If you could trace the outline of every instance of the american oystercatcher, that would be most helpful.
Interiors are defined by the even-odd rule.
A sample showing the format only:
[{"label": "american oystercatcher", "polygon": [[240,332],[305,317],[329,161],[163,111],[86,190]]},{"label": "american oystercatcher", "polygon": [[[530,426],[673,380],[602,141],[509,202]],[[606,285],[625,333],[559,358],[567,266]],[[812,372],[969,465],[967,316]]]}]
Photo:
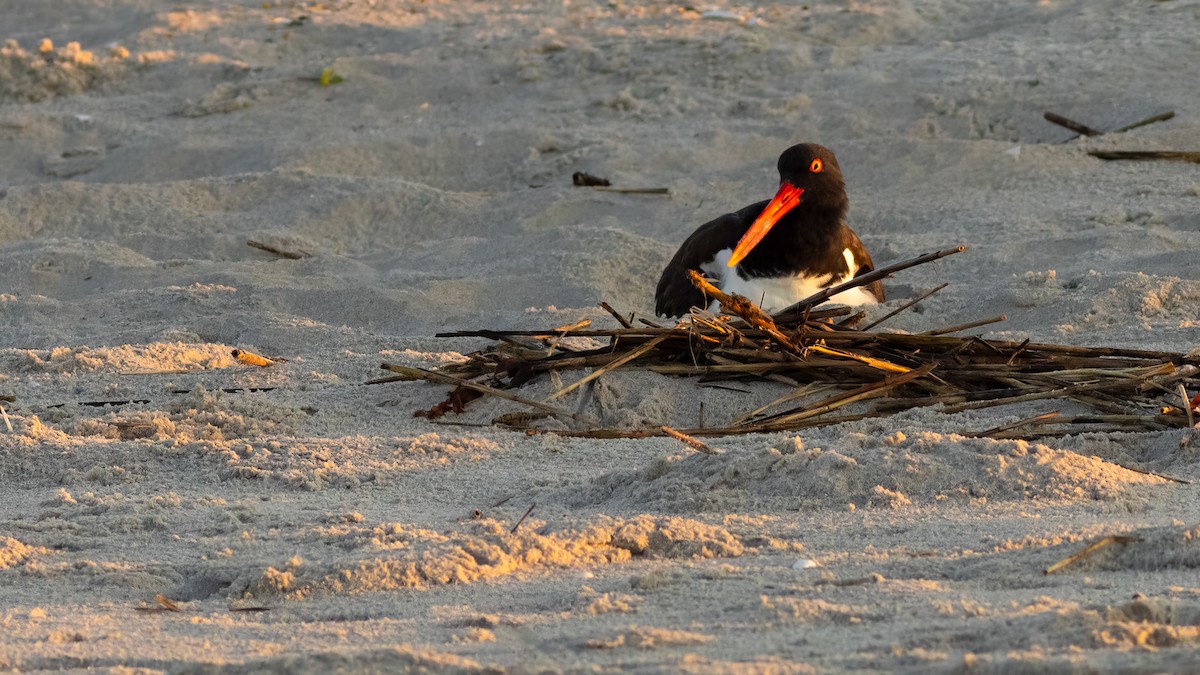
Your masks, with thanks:
[{"label": "american oystercatcher", "polygon": [[[685,274],[692,268],[719,280],[718,288],[745,296],[769,312],[777,312],[817,292],[873,270],[872,260],[861,242],[843,221],[848,206],[843,177],[833,151],[818,144],[802,144],[789,147],[779,158],[780,187],[774,198],[716,218],[698,228],[682,245],[663,272],[656,290],[656,313],[677,318],[693,307],[706,305],[703,293],[692,285]],[[828,302],[850,305],[875,304],[884,301],[884,291],[879,280],[832,296]]]}]

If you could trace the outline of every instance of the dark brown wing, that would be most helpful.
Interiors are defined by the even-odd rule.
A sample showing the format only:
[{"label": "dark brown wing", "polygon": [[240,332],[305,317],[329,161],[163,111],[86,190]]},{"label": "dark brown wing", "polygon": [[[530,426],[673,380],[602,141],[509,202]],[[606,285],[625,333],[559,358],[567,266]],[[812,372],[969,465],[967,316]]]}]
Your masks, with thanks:
[{"label": "dark brown wing", "polygon": [[756,216],[767,205],[768,200],[743,208],[737,212],[723,215],[701,226],[687,238],[663,271],[656,290],[656,314],[675,318],[684,315],[693,307],[704,307],[706,303],[703,293],[694,287],[685,275],[688,269],[700,271],[701,267],[713,261],[717,253],[724,249],[733,249]]},{"label": "dark brown wing", "polygon": [[[850,240],[847,246],[850,250],[858,268],[855,277],[874,271],[874,266],[870,256],[865,247],[856,235],[847,228],[846,231],[849,235]],[[885,302],[885,294],[881,281],[877,280],[862,287],[867,292],[876,297],[879,303]]]}]

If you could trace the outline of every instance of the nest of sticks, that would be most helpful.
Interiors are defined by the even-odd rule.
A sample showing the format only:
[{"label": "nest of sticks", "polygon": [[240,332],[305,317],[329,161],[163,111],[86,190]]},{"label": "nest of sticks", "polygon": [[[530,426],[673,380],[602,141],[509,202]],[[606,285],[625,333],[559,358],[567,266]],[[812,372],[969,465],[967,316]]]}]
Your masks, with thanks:
[{"label": "nest of sticks", "polygon": [[[454,386],[446,402],[418,414],[432,418],[462,410],[472,399],[491,395],[523,404],[529,411],[500,415],[492,424],[524,431],[601,438],[632,438],[667,435],[694,441],[696,437],[798,430],[887,415],[915,407],[939,405],[944,413],[1040,401],[1074,401],[1070,415],[1053,409],[992,429],[962,431],[971,436],[1027,439],[1092,431],[1149,431],[1194,427],[1193,410],[1200,398],[1188,401],[1187,392],[1200,388],[1200,349],[1186,353],[991,340],[957,333],[1004,319],[1000,317],[913,334],[877,331],[875,327],[944,287],[939,287],[861,328],[865,315],[844,307],[815,308],[837,293],[965,250],[960,246],[902,261],[825,290],[773,316],[742,296],[726,295],[694,271],[691,281],[724,308],[721,316],[696,308],[690,317],[670,327],[642,319],[639,326],[602,303],[621,326],[594,329],[588,321],[542,330],[509,331],[488,329],[442,333],[437,337],[482,337],[495,342],[461,362],[436,371],[384,363],[392,374],[369,383],[422,380]],[[725,426],[675,430],[665,426],[636,429],[601,428],[589,415],[560,406],[562,397],[620,368],[640,368],[666,375],[699,377],[702,381],[766,379],[788,384],[792,390],[765,406],[745,411]],[[577,371],[592,370],[541,401],[520,395],[520,386],[552,371]],[[599,349],[572,348],[568,337],[607,339],[608,344]],[[564,421],[569,429],[544,429],[538,425],[548,417]]]}]

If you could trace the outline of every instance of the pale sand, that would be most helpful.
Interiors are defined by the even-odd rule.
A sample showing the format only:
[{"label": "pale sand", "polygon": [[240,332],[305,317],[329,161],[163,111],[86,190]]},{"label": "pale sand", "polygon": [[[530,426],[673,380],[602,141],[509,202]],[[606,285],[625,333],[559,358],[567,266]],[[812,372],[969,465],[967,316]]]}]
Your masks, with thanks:
[{"label": "pale sand", "polygon": [[[383,361],[436,366],[484,343],[432,338],[439,329],[548,327],[587,318],[611,326],[598,300],[647,316],[658,272],[675,246],[700,222],[774,193],[776,156],[794,141],[833,147],[848,178],[853,224],[880,263],[960,243],[970,252],[899,274],[879,315],[944,281],[950,287],[889,325],[914,332],[1007,313],[994,337],[1190,351],[1200,343],[1200,168],[1179,162],[1108,163],[1086,156],[1087,148],[1200,150],[1196,2],[830,2],[677,6],[650,2],[212,2],[0,2],[0,72],[0,386],[13,430],[0,425],[0,669],[324,671],[643,670],[710,672],[1185,672],[1200,669],[1200,489],[1125,470],[1111,461],[1200,480],[1200,440],[1181,450],[1181,433],[1083,435],[1033,444],[959,436],[1068,403],[944,415],[930,409],[815,431],[711,440],[724,454],[702,456],[671,440],[586,441],[435,424],[411,414],[442,399],[447,388],[413,383],[363,387]],[[602,378],[589,411],[611,426],[695,425],[701,401],[712,425],[781,394],[778,384],[752,384],[744,395],[635,371]],[[1176,119],[1083,141],[1040,119],[1047,109],[1108,130],[1169,109]],[[668,187],[670,196],[623,195],[570,186],[574,170],[605,176],[621,187]],[[1099,537],[1137,535],[1051,577],[1041,570]],[[521,406],[484,399],[453,421],[479,424]],[[267,370],[237,364],[232,347],[291,359]],[[249,238],[313,256],[289,261],[246,246]],[[159,593],[179,603],[183,613],[145,612]],[[541,399],[557,384],[545,379],[521,392]],[[327,66],[345,81],[325,88],[316,80]],[[147,399],[115,408],[78,402]]]}]

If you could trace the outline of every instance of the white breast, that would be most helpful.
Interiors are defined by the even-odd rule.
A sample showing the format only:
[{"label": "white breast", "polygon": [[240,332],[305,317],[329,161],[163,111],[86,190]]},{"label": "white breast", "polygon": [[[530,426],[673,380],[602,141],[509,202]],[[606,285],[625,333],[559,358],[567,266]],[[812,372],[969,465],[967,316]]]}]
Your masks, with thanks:
[{"label": "white breast", "polygon": [[[859,271],[851,252],[848,248],[843,251],[849,270],[847,274],[835,278],[832,274],[813,276],[798,275],[785,277],[744,279],[737,274],[737,266],[729,268],[727,263],[732,253],[732,249],[723,249],[716,256],[711,266],[704,269],[707,275],[721,279],[718,286],[727,293],[735,293],[746,297],[768,312],[777,312],[828,287],[842,283],[852,278]],[[831,297],[827,302],[849,305],[877,304],[878,300],[860,286]],[[717,311],[720,305],[714,301],[710,307],[710,311]]]}]

